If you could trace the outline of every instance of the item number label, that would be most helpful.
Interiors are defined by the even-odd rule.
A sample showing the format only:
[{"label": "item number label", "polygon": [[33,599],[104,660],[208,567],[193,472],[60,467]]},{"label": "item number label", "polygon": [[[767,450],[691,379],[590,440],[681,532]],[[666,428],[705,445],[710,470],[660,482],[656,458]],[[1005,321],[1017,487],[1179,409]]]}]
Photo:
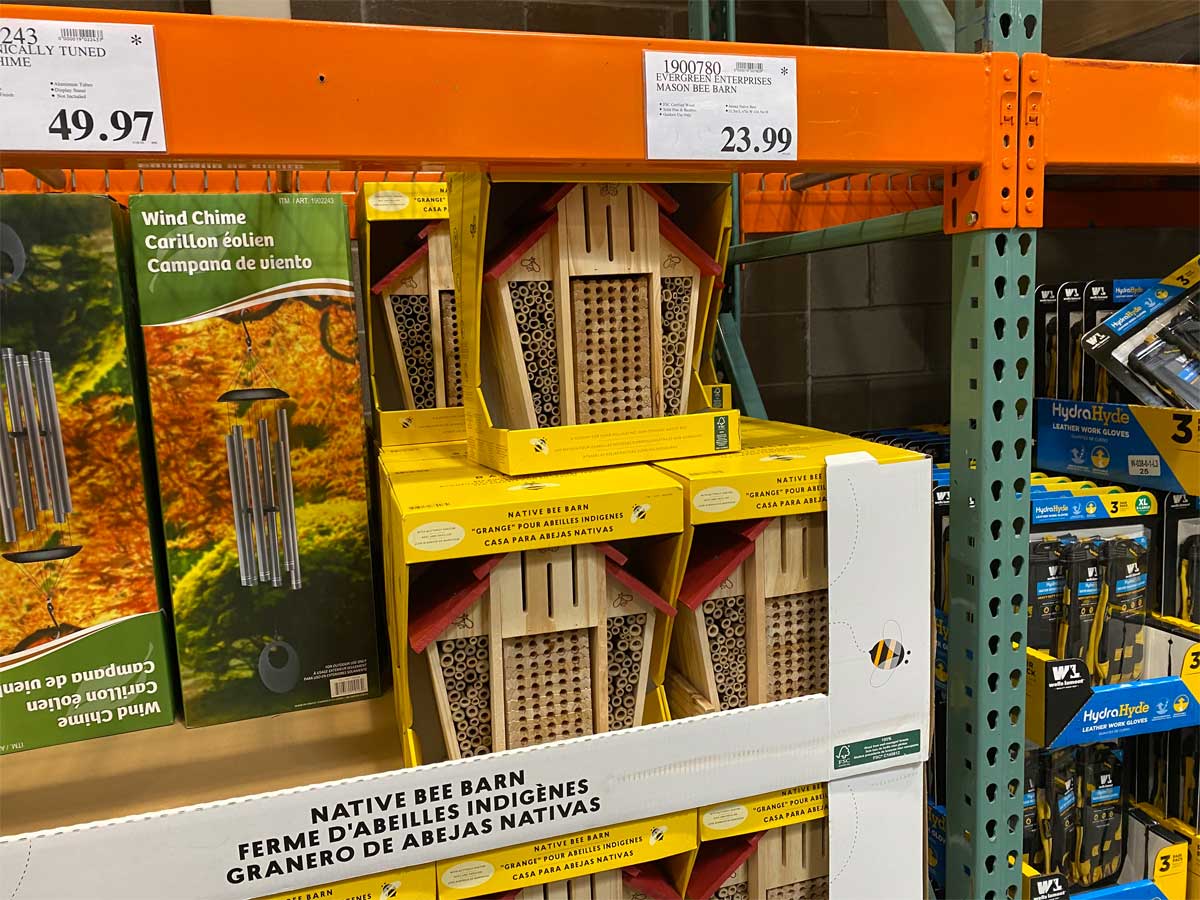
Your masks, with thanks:
[{"label": "item number label", "polygon": [[1161,458],[1156,455],[1131,455],[1127,458],[1128,466],[1128,474],[1132,476],[1151,477],[1159,477],[1161,473]]},{"label": "item number label", "polygon": [[797,104],[794,57],[760,57],[644,51],[645,106],[648,159],[687,160],[795,160],[797,156]]},{"label": "item number label", "polygon": [[166,151],[153,26],[40,20],[0,19],[0,120],[5,121],[1,149],[8,151],[95,151],[130,148],[140,153]]}]

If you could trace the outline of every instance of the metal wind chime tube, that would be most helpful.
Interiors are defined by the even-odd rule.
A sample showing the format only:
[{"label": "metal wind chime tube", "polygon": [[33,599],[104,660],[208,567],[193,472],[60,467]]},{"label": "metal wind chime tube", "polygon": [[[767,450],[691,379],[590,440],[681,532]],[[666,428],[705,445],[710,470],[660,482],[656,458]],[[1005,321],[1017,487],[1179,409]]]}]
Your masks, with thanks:
[{"label": "metal wind chime tube", "polygon": [[[233,424],[225,437],[240,578],[244,587],[266,582],[276,587],[285,585],[294,590],[302,588],[286,409],[280,405],[275,411],[276,437],[270,438],[270,416],[257,416],[251,424]],[[228,391],[219,398],[220,402],[235,404],[248,403],[252,406],[259,401],[280,401],[288,398],[288,394],[276,388],[249,388]],[[281,544],[283,557],[282,566],[280,559]]]},{"label": "metal wind chime tube", "polygon": [[7,410],[0,428],[0,526],[5,542],[16,542],[19,532],[15,511],[21,509],[26,534],[38,530],[39,511],[50,512],[55,523],[65,523],[73,508],[65,459],[65,451],[49,353],[37,350],[30,356],[15,354],[11,348],[0,348],[0,364],[3,370]]}]

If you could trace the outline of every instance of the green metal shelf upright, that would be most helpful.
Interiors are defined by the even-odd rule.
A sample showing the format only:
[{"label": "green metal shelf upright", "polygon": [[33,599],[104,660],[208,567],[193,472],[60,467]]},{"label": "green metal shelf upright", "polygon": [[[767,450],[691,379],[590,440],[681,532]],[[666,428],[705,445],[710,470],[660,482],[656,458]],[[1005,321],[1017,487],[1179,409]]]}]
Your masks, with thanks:
[{"label": "green metal shelf upright", "polygon": [[[951,533],[947,735],[947,897],[951,900],[1016,900],[1021,890],[1028,523],[1028,497],[1032,452],[1032,331],[1037,239],[1035,229],[983,229],[952,236],[953,272],[951,374]],[[926,51],[1027,53],[1040,51],[1042,0],[979,0],[956,3],[953,17],[942,0],[900,0]],[[750,242],[731,247],[730,265],[943,231],[944,209],[935,208]],[[710,38],[707,0],[693,0],[695,37]],[[749,364],[731,368],[735,392],[745,397]]]}]

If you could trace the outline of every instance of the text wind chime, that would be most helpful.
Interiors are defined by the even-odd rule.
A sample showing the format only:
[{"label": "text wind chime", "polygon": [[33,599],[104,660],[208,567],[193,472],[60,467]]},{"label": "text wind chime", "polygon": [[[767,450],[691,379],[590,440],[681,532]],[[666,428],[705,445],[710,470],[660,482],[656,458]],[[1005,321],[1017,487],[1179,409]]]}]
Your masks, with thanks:
[{"label": "text wind chime", "polygon": [[[290,452],[287,401],[291,395],[274,385],[257,386],[252,383],[245,387],[228,390],[216,399],[227,406],[228,430],[225,440],[240,583],[245,587],[267,584],[299,591],[302,586]],[[260,655],[258,665],[261,681],[273,693],[286,693],[295,687],[300,677],[299,656],[293,647],[277,635],[268,641]],[[240,378],[247,383],[259,371],[266,372],[255,354],[243,313],[240,321],[245,337],[246,353]]]},{"label": "text wind chime", "polygon": [[[46,608],[53,626],[26,638],[15,650],[22,650],[39,642],[46,634],[53,640],[74,627],[61,625],[55,613],[55,590],[66,570],[66,561],[78,554],[83,547],[71,541],[69,522],[72,504],[61,425],[49,352],[38,350],[28,355],[16,353],[11,347],[0,348],[0,363],[4,384],[4,405],[0,412],[0,525],[6,548],[2,558],[18,566],[45,596]],[[65,539],[56,526],[65,526]],[[29,573],[31,568],[39,571],[39,577]]]}]

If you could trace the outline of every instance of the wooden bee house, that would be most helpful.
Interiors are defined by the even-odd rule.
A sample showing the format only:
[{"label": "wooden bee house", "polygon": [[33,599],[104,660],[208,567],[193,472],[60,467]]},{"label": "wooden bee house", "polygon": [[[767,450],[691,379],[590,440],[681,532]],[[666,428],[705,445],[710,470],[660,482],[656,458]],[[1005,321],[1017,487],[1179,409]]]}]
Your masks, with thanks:
[{"label": "wooden bee house", "polygon": [[[701,843],[693,858],[679,857],[666,867],[674,873],[673,886],[678,889],[681,882],[686,882],[679,894],[691,900],[826,900],[828,893],[828,820],[823,817],[786,826]],[[650,890],[648,896],[657,892]]]},{"label": "wooden bee house", "polygon": [[410,645],[428,658],[438,715],[449,758],[459,758],[639,725],[649,684],[650,653],[656,609],[673,615],[672,607],[624,568],[628,558],[607,544],[584,544],[433,564],[415,583],[412,594],[424,603],[411,620]]},{"label": "wooden bee house", "polygon": [[702,526],[695,531],[672,633],[666,690],[670,708],[679,715],[695,715],[828,691],[828,598],[824,516],[818,513]]},{"label": "wooden bee house", "polygon": [[389,340],[406,408],[427,409],[462,405],[462,376],[459,348],[459,326],[453,276],[449,227],[446,222],[435,222],[420,232],[420,246],[373,287],[383,306]]},{"label": "wooden bee house", "polygon": [[748,897],[766,900],[825,900],[829,897],[828,878],[829,867],[828,852],[828,818],[821,818],[769,830],[764,832],[746,866]]},{"label": "wooden bee house", "polygon": [[719,276],[718,264],[668,218],[679,206],[664,190],[648,184],[566,184],[540,206],[541,220],[500,253],[485,272],[483,315],[484,338],[507,428],[532,428],[638,419],[687,413],[701,276]]}]

